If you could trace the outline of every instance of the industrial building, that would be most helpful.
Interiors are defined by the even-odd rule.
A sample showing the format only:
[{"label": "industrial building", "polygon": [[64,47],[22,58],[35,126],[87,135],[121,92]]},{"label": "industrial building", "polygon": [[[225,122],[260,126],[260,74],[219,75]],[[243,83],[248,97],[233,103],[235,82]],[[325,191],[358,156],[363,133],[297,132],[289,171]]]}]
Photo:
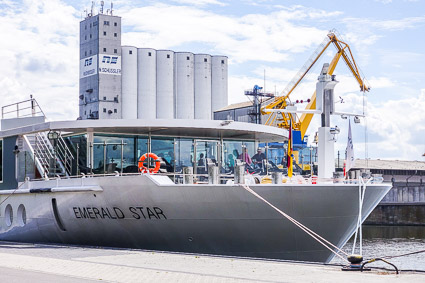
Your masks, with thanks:
[{"label": "industrial building", "polygon": [[157,50],[150,48],[139,48],[132,46],[121,46],[121,18],[112,14],[112,8],[105,15],[102,8],[99,14],[88,13],[85,19],[80,22],[80,76],[79,99],[79,119],[203,119],[212,120],[214,111],[227,106],[228,96],[228,61],[226,56],[214,56],[207,54],[196,54],[189,52],[175,52],[171,50]]}]

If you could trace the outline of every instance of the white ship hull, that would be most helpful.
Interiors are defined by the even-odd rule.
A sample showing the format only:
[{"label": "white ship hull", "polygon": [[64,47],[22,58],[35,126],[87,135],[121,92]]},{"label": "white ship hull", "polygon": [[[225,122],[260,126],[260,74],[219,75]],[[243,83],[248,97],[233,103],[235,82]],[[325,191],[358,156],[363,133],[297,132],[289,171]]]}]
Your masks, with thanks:
[{"label": "white ship hull", "polygon": [[[247,191],[240,185],[175,185],[164,176],[134,175],[130,176],[112,176],[41,181],[27,183],[10,196],[11,191],[1,191],[0,240],[12,241],[57,243],[135,248],[169,251],[308,261],[327,262],[332,259],[333,254],[265,203]],[[359,188],[356,184],[331,184],[318,184],[249,185],[253,190],[280,209],[339,247],[343,246],[355,231],[359,207],[358,200]],[[392,186],[385,184],[372,184],[367,187],[362,212],[364,221]],[[11,208],[13,217],[6,211]],[[26,208],[23,216],[22,204]]]}]

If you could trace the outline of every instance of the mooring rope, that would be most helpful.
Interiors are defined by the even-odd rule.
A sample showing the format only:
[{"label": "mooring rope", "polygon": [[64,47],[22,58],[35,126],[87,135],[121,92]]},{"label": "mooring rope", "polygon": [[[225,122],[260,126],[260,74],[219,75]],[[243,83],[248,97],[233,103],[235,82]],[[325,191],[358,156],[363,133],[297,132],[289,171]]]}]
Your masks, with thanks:
[{"label": "mooring rope", "polygon": [[13,192],[8,195],[7,196],[4,200],[0,202],[0,206],[1,205],[12,195],[22,186],[26,183],[26,179],[23,183],[20,183],[22,184],[18,186]]},{"label": "mooring rope", "polygon": [[337,256],[343,260],[347,261],[347,259],[342,256],[332,249],[331,247],[335,248],[337,250],[347,256],[348,256],[348,254],[327,240],[310,229],[290,216],[269,202],[254,191],[247,185],[245,184],[241,184],[242,187],[249,192],[267,204],[278,212],[283,216],[293,223],[298,227],[309,235]]}]

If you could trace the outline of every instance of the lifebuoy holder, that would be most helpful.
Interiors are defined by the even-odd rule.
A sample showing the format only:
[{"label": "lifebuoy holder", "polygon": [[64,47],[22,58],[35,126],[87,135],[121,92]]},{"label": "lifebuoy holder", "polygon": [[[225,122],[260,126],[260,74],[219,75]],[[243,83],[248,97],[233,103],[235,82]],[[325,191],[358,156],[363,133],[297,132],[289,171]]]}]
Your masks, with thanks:
[{"label": "lifebuoy holder", "polygon": [[[138,167],[139,171],[143,173],[156,173],[159,171],[160,167],[160,160],[156,154],[152,153],[146,153],[139,158]],[[155,163],[155,167],[153,168],[149,168],[145,166],[144,167],[144,162],[148,157],[153,159]]]}]

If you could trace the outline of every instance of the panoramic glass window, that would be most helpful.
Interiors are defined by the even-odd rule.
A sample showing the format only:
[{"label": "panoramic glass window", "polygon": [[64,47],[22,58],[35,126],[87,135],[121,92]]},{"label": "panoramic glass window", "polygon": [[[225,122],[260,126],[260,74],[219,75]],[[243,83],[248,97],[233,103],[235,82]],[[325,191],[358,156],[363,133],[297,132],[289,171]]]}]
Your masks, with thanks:
[{"label": "panoramic glass window", "polygon": [[176,149],[175,153],[176,165],[176,172],[182,172],[183,167],[193,167],[193,139],[176,139]]},{"label": "panoramic glass window", "polygon": [[236,160],[240,160],[244,162],[251,166],[251,158],[255,153],[255,146],[254,142],[240,141],[223,141],[223,153],[224,167],[225,171],[229,171],[233,172]]},{"label": "panoramic glass window", "polygon": [[3,140],[0,140],[0,182],[4,181],[3,180]]},{"label": "panoramic glass window", "polygon": [[[87,162],[87,138],[86,134],[82,134],[80,135],[76,135],[72,136],[64,137],[64,139],[74,158],[74,160],[72,166],[72,174],[75,175],[81,173],[81,172],[86,174],[89,173],[89,170]],[[77,160],[79,161],[77,163],[76,160]],[[78,167],[77,169],[77,165],[78,163]]]},{"label": "panoramic glass window", "polygon": [[[137,172],[137,163],[139,150],[135,150],[138,146],[139,138],[133,136],[117,135],[103,135],[97,134],[94,136],[93,155],[93,173],[112,173],[116,171],[127,173]],[[121,142],[125,143],[122,148]],[[122,159],[120,158],[122,153]]]},{"label": "panoramic glass window", "polygon": [[163,169],[167,171],[168,172],[173,172],[174,170],[174,138],[173,138],[152,137],[151,142],[151,152],[152,152],[158,156],[161,160],[161,169]]}]

